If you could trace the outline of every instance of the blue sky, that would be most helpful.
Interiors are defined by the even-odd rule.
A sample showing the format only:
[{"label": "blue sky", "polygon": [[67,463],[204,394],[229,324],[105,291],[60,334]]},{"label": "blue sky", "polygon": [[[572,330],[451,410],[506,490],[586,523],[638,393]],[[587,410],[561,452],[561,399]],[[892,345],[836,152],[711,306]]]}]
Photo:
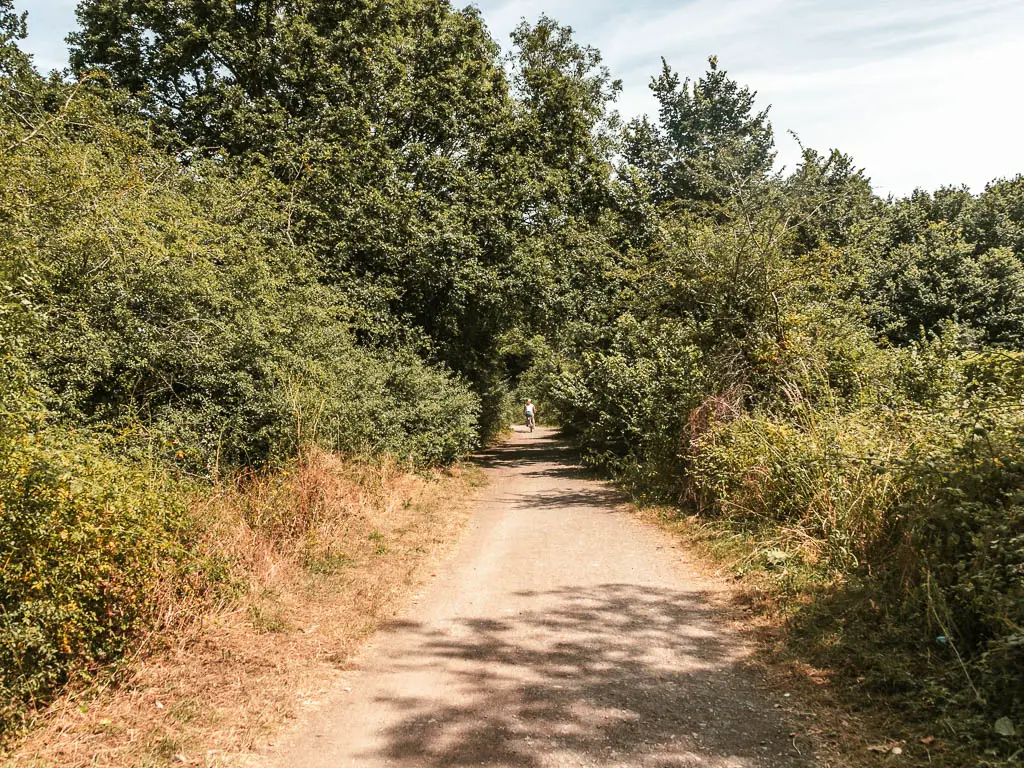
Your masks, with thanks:
[{"label": "blue sky", "polygon": [[[734,78],[758,91],[760,104],[771,107],[781,164],[792,166],[799,150],[786,131],[795,131],[805,145],[823,150],[836,147],[852,155],[867,171],[879,193],[908,194],[913,188],[965,183],[979,191],[989,179],[1024,172],[1024,102],[1020,96],[1024,64],[1024,0],[631,0],[476,0],[492,32],[504,45],[518,20],[546,13],[574,27],[580,40],[600,48],[610,69],[625,85],[618,107],[625,117],[656,110],[646,85],[659,68],[661,55],[683,75],[700,75],[712,53]],[[64,66],[64,36],[74,27],[74,0],[16,0],[15,5],[31,14],[28,45],[41,69]]]}]

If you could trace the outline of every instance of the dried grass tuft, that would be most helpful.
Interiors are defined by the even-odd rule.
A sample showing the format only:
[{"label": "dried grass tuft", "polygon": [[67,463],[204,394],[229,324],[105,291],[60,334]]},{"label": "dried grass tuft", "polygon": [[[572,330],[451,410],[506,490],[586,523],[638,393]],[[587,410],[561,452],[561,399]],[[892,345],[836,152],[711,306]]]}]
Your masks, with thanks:
[{"label": "dried grass tuft", "polygon": [[284,472],[244,475],[194,504],[203,532],[196,561],[204,570],[192,579],[197,584],[219,578],[219,589],[182,588],[189,575],[172,574],[155,586],[163,606],[159,628],[102,684],[86,690],[69,691],[37,717],[34,727],[6,760],[10,766],[147,766],[170,765],[234,766],[254,764],[259,750],[271,743],[282,724],[322,698],[341,677],[341,669],[360,641],[398,608],[415,584],[454,542],[467,516],[476,470],[456,469],[429,475],[407,473],[397,463],[356,461],[313,450]]}]

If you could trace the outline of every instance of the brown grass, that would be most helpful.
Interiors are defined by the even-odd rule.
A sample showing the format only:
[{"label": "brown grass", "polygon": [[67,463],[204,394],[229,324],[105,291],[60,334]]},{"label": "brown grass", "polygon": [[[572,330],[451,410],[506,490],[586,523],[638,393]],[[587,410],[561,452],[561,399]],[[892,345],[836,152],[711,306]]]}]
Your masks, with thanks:
[{"label": "brown grass", "polygon": [[67,693],[42,714],[7,760],[9,766],[78,766],[250,765],[287,720],[324,697],[339,680],[346,660],[380,621],[394,614],[415,584],[430,577],[430,569],[457,538],[479,479],[478,470],[461,468],[428,476],[405,473],[396,464],[355,462],[314,451],[286,472],[244,478],[196,503],[195,511],[204,528],[198,559],[209,572],[225,569],[227,586],[211,595],[187,599],[176,596],[180,575],[154,587],[163,591],[163,626],[105,684]]}]

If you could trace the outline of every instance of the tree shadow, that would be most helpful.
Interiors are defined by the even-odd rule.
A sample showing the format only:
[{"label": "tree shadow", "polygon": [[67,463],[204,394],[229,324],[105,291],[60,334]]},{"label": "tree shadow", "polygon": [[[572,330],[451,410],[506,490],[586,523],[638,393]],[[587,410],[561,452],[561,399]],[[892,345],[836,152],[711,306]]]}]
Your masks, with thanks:
[{"label": "tree shadow", "polygon": [[447,683],[442,697],[389,688],[375,702],[397,714],[381,732],[382,744],[377,753],[363,756],[397,766],[540,766],[544,765],[709,766],[810,766],[807,742],[797,747],[782,714],[754,684],[734,636],[715,623],[715,616],[701,591],[684,592],[622,583],[514,594],[509,600],[519,612],[502,620],[465,618],[439,627],[406,622],[391,627],[409,651],[387,668],[400,682],[440,668]]},{"label": "tree shadow", "polygon": [[524,477],[547,477],[567,479],[592,480],[601,479],[600,475],[582,464],[578,451],[556,431],[537,432],[527,443],[500,443],[477,453],[473,461],[482,469],[501,470],[519,469]]},{"label": "tree shadow", "polygon": [[601,512],[613,514],[618,513],[617,505],[624,503],[627,498],[620,492],[610,487],[578,487],[509,495],[496,499],[500,503],[511,504],[513,509],[527,511],[532,510],[582,508],[591,508]]},{"label": "tree shadow", "polygon": [[507,443],[498,443],[477,453],[473,460],[481,467],[487,469],[496,469],[516,467],[533,464],[576,464],[577,455],[559,433],[554,431],[536,432],[529,442]]}]

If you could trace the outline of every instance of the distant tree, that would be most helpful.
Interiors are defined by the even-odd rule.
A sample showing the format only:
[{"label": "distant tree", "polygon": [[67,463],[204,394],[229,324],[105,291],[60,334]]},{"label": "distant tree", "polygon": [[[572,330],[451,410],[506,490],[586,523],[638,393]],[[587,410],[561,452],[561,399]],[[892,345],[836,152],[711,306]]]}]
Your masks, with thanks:
[{"label": "distant tree", "polygon": [[709,57],[709,70],[695,82],[681,79],[663,59],[663,70],[651,83],[651,88],[660,105],[658,126],[654,126],[645,118],[631,122],[626,132],[624,157],[646,174],[657,197],[662,200],[721,200],[749,179],[762,179],[770,172],[774,159],[774,140],[767,109],[754,112],[756,93],[740,85],[719,68],[717,58]]},{"label": "distant tree", "polygon": [[72,64],[78,71],[99,67],[121,88],[131,91],[170,146],[216,147],[236,163],[268,167],[290,192],[285,203],[293,213],[291,235],[317,255],[323,280],[349,293],[361,338],[371,345],[416,325],[438,356],[473,377],[477,347],[485,348],[501,319],[509,292],[503,284],[516,239],[509,229],[522,225],[514,192],[521,186],[516,148],[515,117],[499,52],[476,10],[454,11],[447,0],[367,0],[363,2],[257,0],[178,3],[167,0],[85,0],[78,9],[82,30],[72,37]]},{"label": "distant tree", "polygon": [[870,183],[863,170],[857,168],[852,158],[833,148],[827,156],[808,148],[802,148],[802,161],[784,184],[792,221],[796,229],[796,247],[799,252],[806,252],[820,245],[847,246],[854,242],[857,233],[874,214],[875,199]]},{"label": "distant tree", "polygon": [[621,83],[611,77],[597,50],[576,41],[572,29],[542,15],[534,24],[524,22],[511,34],[514,47],[510,62],[512,92],[517,101],[516,153],[526,173],[519,190],[508,193],[521,196],[523,223],[520,261],[525,290],[519,291],[523,321],[528,328],[556,336],[567,323],[580,320],[597,304],[607,303],[607,274],[615,256],[604,237],[603,223],[612,202],[611,184],[612,166],[619,126],[613,103],[621,89]]},{"label": "distant tree", "polygon": [[13,7],[13,0],[0,0],[0,77],[7,79],[23,76],[27,69],[31,68],[30,59],[18,46],[19,41],[23,40],[27,34],[26,25],[27,13],[16,14]]},{"label": "distant tree", "polygon": [[621,81],[612,79],[597,50],[575,42],[572,27],[561,25],[547,16],[542,16],[534,25],[524,22],[511,34],[514,46],[512,85],[525,110],[525,123],[522,127],[522,145],[542,170],[543,197],[559,209],[556,216],[579,215],[592,219],[602,211],[607,202],[608,184],[618,118],[611,106],[621,90]]},{"label": "distant tree", "polygon": [[956,226],[946,221],[928,225],[916,242],[900,245],[871,261],[866,295],[872,324],[893,342],[904,343],[920,337],[922,333],[938,331],[947,320],[959,321],[971,332],[977,342],[1001,346],[1020,347],[1024,342],[1024,266],[1008,248],[994,248],[977,255],[974,246],[965,240]]},{"label": "distant tree", "polygon": [[1020,259],[1024,260],[1024,174],[1008,179],[994,181],[967,206],[964,217],[965,235],[974,243],[979,252],[992,248],[1001,247],[1010,248]]}]

